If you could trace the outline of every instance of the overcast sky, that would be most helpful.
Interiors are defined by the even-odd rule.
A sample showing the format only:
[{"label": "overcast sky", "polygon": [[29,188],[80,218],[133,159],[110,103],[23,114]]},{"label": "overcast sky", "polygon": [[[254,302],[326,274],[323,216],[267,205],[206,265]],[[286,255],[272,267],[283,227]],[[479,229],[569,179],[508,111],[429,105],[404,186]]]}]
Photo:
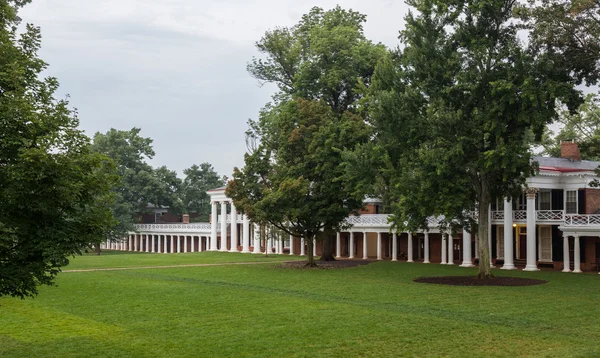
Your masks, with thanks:
[{"label": "overcast sky", "polygon": [[292,26],[315,5],[328,10],[337,4],[367,14],[366,35],[372,40],[394,48],[408,7],[400,0],[340,0],[336,1],[266,0],[245,1],[239,0],[35,0],[19,13],[24,21],[41,27],[43,39],[41,57],[50,64],[48,74],[57,77],[61,84],[60,95],[69,94],[72,106],[78,109],[82,127],[90,137],[97,131],[105,132],[111,128],[126,130],[136,127],[142,128],[142,135],[153,139],[156,156],[150,163],[155,166],[166,165],[180,173],[191,165],[209,161],[220,174],[230,176],[234,166],[243,167],[243,155],[246,150],[244,135],[249,117],[255,119],[260,108],[268,101],[276,89],[272,86],[259,87],[258,82],[246,73],[246,63],[259,54],[253,45],[267,30],[279,26]]}]

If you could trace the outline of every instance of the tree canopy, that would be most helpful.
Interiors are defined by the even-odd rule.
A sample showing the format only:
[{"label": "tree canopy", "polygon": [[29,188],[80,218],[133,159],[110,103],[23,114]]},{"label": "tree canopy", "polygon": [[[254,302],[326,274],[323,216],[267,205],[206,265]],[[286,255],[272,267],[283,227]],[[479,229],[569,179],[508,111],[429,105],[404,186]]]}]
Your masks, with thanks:
[{"label": "tree canopy", "polygon": [[50,285],[62,266],[68,264],[68,257],[80,253],[91,243],[104,236],[115,223],[110,209],[112,202],[111,184],[115,181],[114,166],[102,156],[91,152],[89,140],[78,128],[79,122],[76,113],[70,109],[67,99],[56,99],[54,95],[58,87],[58,80],[52,77],[40,78],[47,64],[37,56],[41,45],[40,29],[28,23],[22,31],[17,31],[20,21],[17,15],[19,8],[30,1],[18,1],[2,0],[0,4],[0,125],[0,245],[0,296],[9,295],[19,297],[34,296],[40,284]]},{"label": "tree canopy", "polygon": [[223,187],[226,183],[226,177],[219,177],[213,166],[206,162],[199,165],[195,164],[189,168],[184,170],[185,177],[182,184],[182,196],[183,204],[189,214],[193,212],[198,214],[197,220],[201,221],[208,222],[211,213],[210,198],[207,193],[208,190]]},{"label": "tree canopy", "polygon": [[553,69],[553,57],[525,45],[516,34],[519,28],[513,14],[517,1],[477,0],[452,1],[424,0],[409,0],[413,10],[406,18],[406,28],[400,33],[404,49],[383,62],[374,76],[372,89],[373,121],[377,139],[376,153],[382,154],[380,171],[388,180],[395,226],[410,230],[427,229],[432,215],[443,219],[441,223],[450,230],[461,228],[478,233],[480,278],[491,276],[488,246],[488,215],[491,198],[511,197],[524,186],[526,178],[535,172],[529,149],[531,138],[540,138],[545,126],[557,117],[556,101],[561,99],[567,103],[578,96],[573,87],[577,80]]},{"label": "tree canopy", "polygon": [[365,112],[361,104],[378,60],[385,55],[385,46],[374,44],[364,36],[363,25],[367,16],[354,11],[338,7],[328,11],[315,7],[294,26],[268,31],[256,45],[265,58],[253,59],[247,70],[257,79],[278,84],[279,91],[274,97],[274,102],[263,109],[257,122],[251,121],[248,136],[257,144],[245,158],[245,167],[241,170],[235,169],[233,179],[226,190],[239,208],[246,212],[256,222],[268,222],[289,233],[304,236],[309,247],[309,263],[313,265],[312,248],[314,236],[325,239],[322,259],[333,259],[330,234],[351,213],[362,207],[363,194],[348,186],[343,177],[342,152],[368,140],[368,132],[364,119]]}]

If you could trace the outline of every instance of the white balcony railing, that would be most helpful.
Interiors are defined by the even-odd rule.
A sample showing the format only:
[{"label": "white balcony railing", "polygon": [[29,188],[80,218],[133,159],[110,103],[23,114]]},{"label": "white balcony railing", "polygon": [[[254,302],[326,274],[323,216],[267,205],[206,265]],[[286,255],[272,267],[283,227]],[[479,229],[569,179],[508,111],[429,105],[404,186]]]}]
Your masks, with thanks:
[{"label": "white balcony railing", "polygon": [[590,214],[586,215],[582,214],[566,214],[564,220],[564,226],[583,226],[600,225],[600,214]]},{"label": "white balcony railing", "polygon": [[491,219],[494,220],[504,220],[505,214],[504,216],[504,211],[492,211]]},{"label": "white balcony railing", "polygon": [[527,214],[526,210],[517,210],[513,211],[513,218],[515,221],[526,220],[527,218]]},{"label": "white balcony railing", "polygon": [[138,232],[170,232],[177,233],[175,232],[190,233],[209,233],[211,230],[211,223],[192,223],[188,224],[178,223],[172,223],[170,224],[136,224],[135,227]]},{"label": "white balcony railing", "polygon": [[356,227],[369,226],[389,226],[388,220],[389,214],[365,214],[367,215],[355,216],[351,216],[346,219],[346,221]]},{"label": "white balcony railing", "polygon": [[561,222],[565,219],[563,218],[564,212],[561,210],[540,210],[536,211],[536,220],[539,221],[557,221]]}]

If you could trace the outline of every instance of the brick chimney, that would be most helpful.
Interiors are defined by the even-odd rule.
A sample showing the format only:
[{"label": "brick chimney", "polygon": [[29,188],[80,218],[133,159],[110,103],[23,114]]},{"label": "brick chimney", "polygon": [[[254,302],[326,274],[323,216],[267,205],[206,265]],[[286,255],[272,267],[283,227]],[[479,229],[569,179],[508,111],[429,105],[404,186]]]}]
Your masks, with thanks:
[{"label": "brick chimney", "polygon": [[575,141],[571,140],[572,141],[561,141],[561,158],[570,159],[568,160],[575,161],[580,161],[582,160],[578,145]]},{"label": "brick chimney", "polygon": [[188,224],[190,223],[190,219],[189,214],[183,214],[182,217],[182,223],[184,224]]}]

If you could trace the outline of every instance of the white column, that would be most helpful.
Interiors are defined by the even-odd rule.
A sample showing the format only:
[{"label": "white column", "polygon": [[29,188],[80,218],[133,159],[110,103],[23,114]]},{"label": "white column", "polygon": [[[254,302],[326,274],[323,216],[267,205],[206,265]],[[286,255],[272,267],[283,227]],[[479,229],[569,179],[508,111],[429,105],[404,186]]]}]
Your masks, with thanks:
[{"label": "white column", "polygon": [[180,235],[176,235],[177,244],[176,245],[177,249],[177,253],[180,253],[181,251],[181,237]]},{"label": "white column", "polygon": [[382,260],[382,241],[381,232],[377,232],[377,260]]},{"label": "white column", "polygon": [[199,235],[198,238],[198,248],[197,252],[201,252],[203,251],[202,244],[202,236]]},{"label": "white column", "polygon": [[217,202],[211,202],[211,238],[210,247],[207,251],[217,251],[217,227],[218,223],[217,206]]},{"label": "white column", "polygon": [[411,232],[409,232],[408,235],[407,258],[407,262],[414,262],[413,259],[413,236]]},{"label": "white column", "polygon": [[188,251],[188,239],[187,241],[188,236],[186,235],[183,236],[184,244],[184,252],[187,253]]},{"label": "white column", "polygon": [[149,249],[150,244],[149,246],[150,243],[148,235],[145,235],[146,239],[146,243],[145,252],[150,252],[150,247]]},{"label": "white column", "polygon": [[535,188],[528,188],[527,191],[527,263],[524,271],[538,271],[536,259],[536,221],[535,200],[537,189]]},{"label": "white column", "polygon": [[134,251],[138,251],[138,246],[137,235],[134,234],[133,236],[134,244]]},{"label": "white column", "polygon": [[574,266],[573,273],[581,273],[580,256],[580,238],[578,234],[577,235],[573,235],[574,239]]},{"label": "white column", "polygon": [[313,239],[313,256],[315,257],[317,256],[316,243],[316,239]]},{"label": "white column", "polygon": [[393,233],[392,240],[392,261],[397,261],[397,234],[395,233]]},{"label": "white column", "polygon": [[514,257],[513,234],[514,229],[513,226],[513,217],[512,202],[505,198],[504,203],[504,264],[501,269],[508,270],[513,270],[517,268],[514,265]]},{"label": "white column", "polygon": [[300,249],[300,256],[305,256],[305,241],[303,237],[301,238]]},{"label": "white column", "polygon": [[289,255],[294,255],[294,236],[292,235],[290,235],[289,240],[290,244],[289,245]]},{"label": "white column", "polygon": [[220,241],[221,243],[219,251],[223,252],[228,250],[227,249],[227,223],[226,219],[227,215],[227,202],[223,201],[221,203],[221,239]]},{"label": "white column", "polygon": [[233,202],[231,202],[231,243],[230,252],[238,252],[238,246],[237,219],[237,214],[235,206]]},{"label": "white column", "polygon": [[471,244],[471,233],[463,229],[463,260],[461,265],[459,266],[464,267],[473,267],[472,261]]},{"label": "white column", "polygon": [[567,234],[563,234],[563,256],[564,268],[562,272],[571,272],[570,267],[570,254],[569,249],[570,251],[569,242],[569,237]]},{"label": "white column", "polygon": [[258,224],[254,224],[254,243],[253,252],[254,254],[258,254],[262,253],[260,247],[260,227]]},{"label": "white column", "polygon": [[430,263],[429,241],[429,234],[430,233],[426,232],[424,234],[424,259],[423,263]]},{"label": "white column", "polygon": [[[163,238],[163,253],[166,254],[168,253],[167,246],[168,241],[167,236],[168,235],[164,235]],[[160,235],[159,238],[160,240]]]},{"label": "white column", "polygon": [[449,234],[448,235],[448,259],[447,264],[450,265],[454,265],[454,256],[453,237],[451,233]]},{"label": "white column", "polygon": [[129,251],[134,251],[132,250],[133,246],[133,239],[132,235],[129,235],[128,250]]},{"label": "white column", "polygon": [[446,252],[447,248],[446,241],[446,235],[445,233],[441,233],[441,251],[442,249],[441,256],[441,264],[447,264],[447,257]]},{"label": "white column", "polygon": [[367,237],[367,231],[363,232],[363,259],[368,259],[368,254]]},{"label": "white column", "polygon": [[351,231],[350,233],[349,246],[349,258],[354,258],[355,253],[354,250],[354,232]]},{"label": "white column", "polygon": [[247,216],[248,215],[243,215],[243,243],[242,252],[245,253],[249,253],[250,251],[249,246],[250,248],[250,239],[249,224],[249,220]]},{"label": "white column", "polygon": [[341,256],[341,234],[342,233],[338,232],[336,234],[336,258],[340,258]]}]

